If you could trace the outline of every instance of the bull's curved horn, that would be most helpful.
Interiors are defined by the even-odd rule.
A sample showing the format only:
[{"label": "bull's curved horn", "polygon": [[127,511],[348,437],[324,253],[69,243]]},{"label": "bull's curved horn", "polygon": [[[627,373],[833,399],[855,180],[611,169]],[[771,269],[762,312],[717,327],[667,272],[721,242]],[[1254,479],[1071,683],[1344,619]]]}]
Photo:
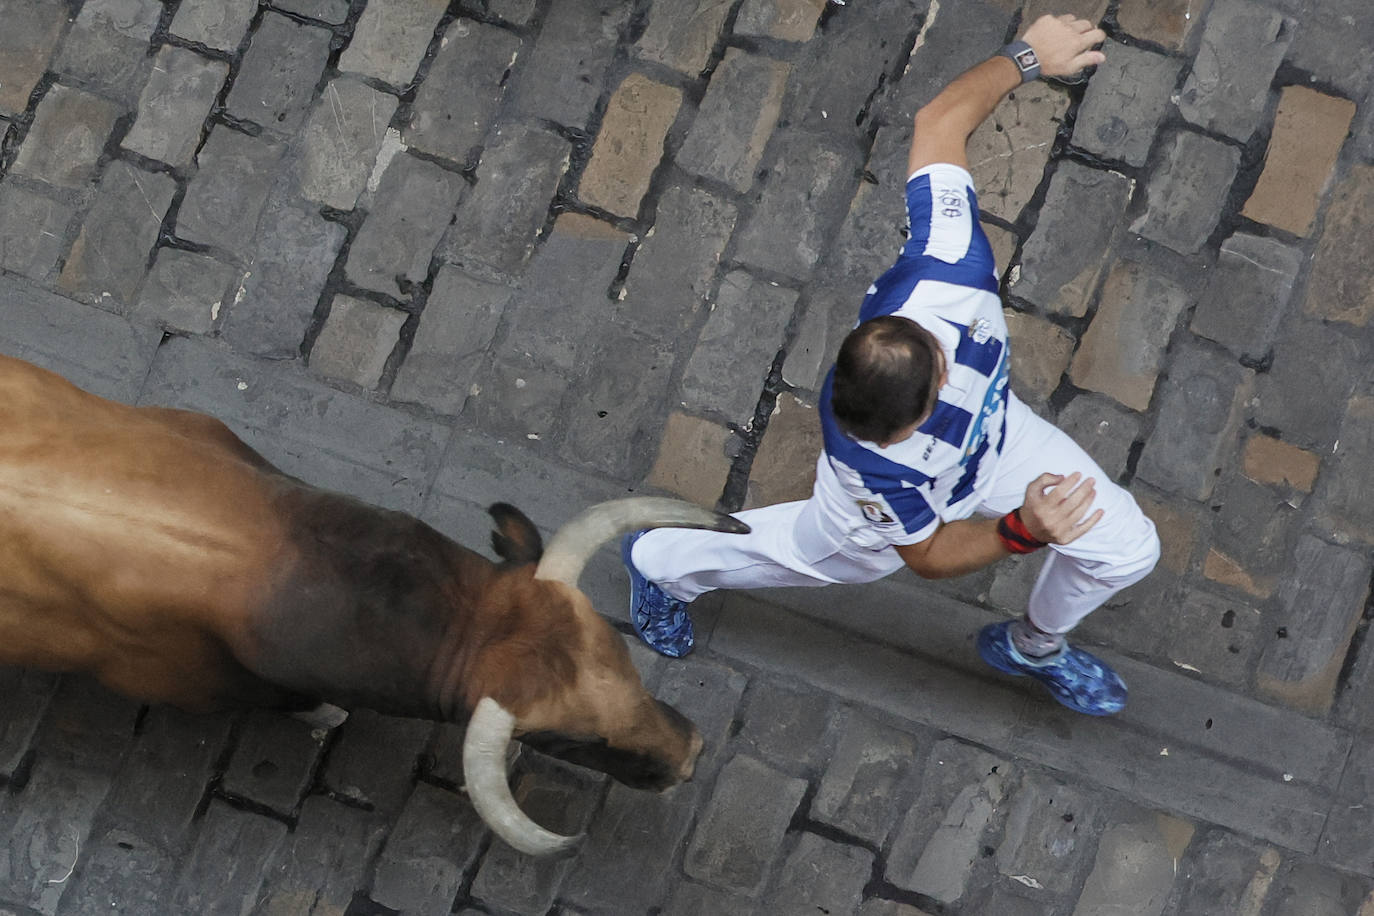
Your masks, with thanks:
[{"label": "bull's curved horn", "polygon": [[635,497],[600,503],[588,508],[561,527],[551,540],[536,570],[535,578],[559,581],[576,588],[581,573],[588,559],[604,543],[619,534],[646,528],[669,527],[687,527],[742,534],[750,532],[748,525],[734,518],[680,500],[657,497]]},{"label": "bull's curved horn", "polygon": [[521,811],[510,790],[507,773],[506,752],[514,732],[515,717],[491,698],[486,696],[477,703],[467,726],[463,752],[463,768],[468,795],[475,809],[492,831],[514,849],[530,855],[549,855],[567,850],[579,841],[580,836],[563,836],[540,827]]}]

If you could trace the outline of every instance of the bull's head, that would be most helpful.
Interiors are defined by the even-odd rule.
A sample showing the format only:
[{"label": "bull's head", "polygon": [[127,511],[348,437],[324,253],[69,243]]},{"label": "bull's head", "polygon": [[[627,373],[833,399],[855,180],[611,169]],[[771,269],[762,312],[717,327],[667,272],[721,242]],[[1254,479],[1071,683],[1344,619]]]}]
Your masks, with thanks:
[{"label": "bull's head", "polygon": [[605,772],[632,787],[663,789],[691,778],[703,739],[689,720],[645,692],[621,638],[593,609],[577,583],[587,560],[602,544],[621,533],[650,527],[689,527],[736,533],[747,533],[748,527],[735,519],[675,500],[637,497],[592,506],[560,529],[542,554],[537,533],[519,512],[507,506],[492,507],[500,528],[493,541],[507,562],[539,562],[529,585],[545,601],[569,607],[576,621],[575,667],[570,688],[529,701],[484,695],[473,697],[463,753],[465,779],[472,804],[494,832],[515,849],[538,856],[568,850],[579,838],[557,835],[537,825],[520,810],[509,789],[506,751],[513,737],[560,758]]}]

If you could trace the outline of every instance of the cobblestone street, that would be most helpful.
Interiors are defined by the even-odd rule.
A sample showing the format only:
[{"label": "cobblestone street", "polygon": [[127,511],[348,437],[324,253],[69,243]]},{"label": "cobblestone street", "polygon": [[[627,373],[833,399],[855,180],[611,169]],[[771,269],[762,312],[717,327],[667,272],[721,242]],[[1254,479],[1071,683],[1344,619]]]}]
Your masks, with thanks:
[{"label": "cobblestone street", "polygon": [[[1075,12],[1107,29],[1106,61],[1086,83],[1033,82],[1012,93],[970,141],[972,172],[1003,280],[1016,392],[1128,487],[1159,527],[1165,555],[1155,573],[1088,618],[1077,634],[1123,673],[1132,697],[1119,717],[1085,718],[982,664],[972,644],[979,627],[1023,610],[1040,558],[1017,558],[962,579],[928,583],[905,571],[873,585],[713,594],[694,605],[699,648],[684,661],[661,658],[626,636],[648,687],[697,723],[707,743],[694,781],[656,796],[525,750],[512,769],[516,799],[539,824],[587,837],[569,858],[532,860],[493,840],[462,791],[462,727],[356,711],[332,732],[272,713],[200,716],[130,702],[84,679],[0,667],[0,916],[457,914],[724,916],[1374,916],[1374,640],[1367,639],[1374,560],[1374,15],[1369,0],[309,0],[0,0],[0,351],[38,363],[109,399],[213,413],[287,474],[418,516],[471,548],[487,549],[491,502],[514,502],[547,533],[591,503],[632,494],[670,495],[730,511],[807,496],[821,442],[817,391],[868,286],[895,258],[906,232],[903,187],[914,112],[1044,12]],[[626,635],[628,584],[615,551],[606,548],[589,565],[582,588]]]}]

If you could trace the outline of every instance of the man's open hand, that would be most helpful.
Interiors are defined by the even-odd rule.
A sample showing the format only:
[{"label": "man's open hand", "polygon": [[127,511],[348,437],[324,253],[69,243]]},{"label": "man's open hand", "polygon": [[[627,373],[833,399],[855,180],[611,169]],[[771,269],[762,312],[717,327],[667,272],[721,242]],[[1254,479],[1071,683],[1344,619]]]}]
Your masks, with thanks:
[{"label": "man's open hand", "polygon": [[1092,49],[1106,40],[1106,34],[1088,21],[1067,14],[1059,16],[1045,15],[1036,20],[1021,38],[1032,46],[1040,63],[1041,77],[1068,76],[1105,61],[1105,54]]},{"label": "man's open hand", "polygon": [[1075,472],[1067,476],[1046,473],[1033,480],[1026,490],[1025,502],[1021,508],[1021,520],[1032,536],[1041,541],[1056,544],[1066,544],[1075,540],[1095,525],[1104,516],[1101,508],[1087,515],[1095,495],[1094,478],[1089,478],[1078,484],[1082,474]]}]

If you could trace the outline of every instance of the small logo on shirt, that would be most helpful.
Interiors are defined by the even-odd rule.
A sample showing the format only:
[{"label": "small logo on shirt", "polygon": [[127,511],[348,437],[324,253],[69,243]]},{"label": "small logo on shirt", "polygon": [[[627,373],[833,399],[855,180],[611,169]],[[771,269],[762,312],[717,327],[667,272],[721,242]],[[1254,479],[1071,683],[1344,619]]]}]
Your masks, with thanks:
[{"label": "small logo on shirt", "polygon": [[875,525],[891,525],[897,522],[884,509],[880,503],[868,500],[855,500],[866,518]]},{"label": "small logo on shirt", "polygon": [[938,193],[938,198],[941,208],[942,215],[948,218],[957,218],[962,217],[966,201],[963,194],[953,189],[940,189]]},{"label": "small logo on shirt", "polygon": [[968,336],[977,344],[981,345],[986,343],[992,336],[992,324],[987,318],[979,318],[970,325],[968,331]]}]

